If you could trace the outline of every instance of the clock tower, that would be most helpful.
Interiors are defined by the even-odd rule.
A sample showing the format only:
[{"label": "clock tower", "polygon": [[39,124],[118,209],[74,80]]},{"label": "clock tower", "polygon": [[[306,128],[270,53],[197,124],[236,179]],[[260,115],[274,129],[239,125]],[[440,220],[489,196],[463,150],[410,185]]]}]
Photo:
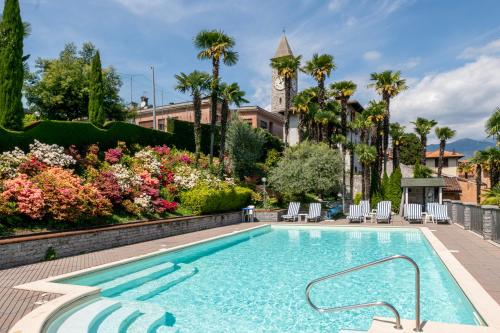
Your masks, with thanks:
[{"label": "clock tower", "polygon": [[[285,87],[284,80],[278,74],[276,69],[272,69],[271,108],[271,112],[283,113],[285,109]],[[283,34],[281,38],[273,59],[282,57],[287,56],[293,55],[291,48],[285,35]],[[292,78],[292,84],[290,96],[290,104],[291,106],[291,101],[297,93],[297,74],[293,80]]]}]

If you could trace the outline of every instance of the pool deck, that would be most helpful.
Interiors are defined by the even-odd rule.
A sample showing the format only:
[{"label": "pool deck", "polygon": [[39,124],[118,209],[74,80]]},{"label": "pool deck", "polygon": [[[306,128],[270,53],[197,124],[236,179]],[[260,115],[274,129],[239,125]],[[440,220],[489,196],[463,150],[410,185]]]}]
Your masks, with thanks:
[{"label": "pool deck", "polygon": [[[248,229],[266,223],[242,223],[234,225],[205,230],[106,250],[59,259],[52,261],[22,266],[4,270],[0,270],[0,333],[6,333],[10,327],[22,317],[37,307],[59,296],[54,294],[15,289],[14,286],[87,268],[149,253],[162,249],[166,249],[206,239],[235,231]],[[456,225],[446,225],[424,224],[453,254],[458,261],[469,271],[496,302],[500,304],[500,246],[496,246],[484,240],[472,232],[464,230]],[[347,225],[345,220],[319,222],[321,225]],[[400,221],[396,221],[391,225],[400,226],[408,226],[408,224]],[[377,226],[374,224],[362,224],[362,226]]]}]

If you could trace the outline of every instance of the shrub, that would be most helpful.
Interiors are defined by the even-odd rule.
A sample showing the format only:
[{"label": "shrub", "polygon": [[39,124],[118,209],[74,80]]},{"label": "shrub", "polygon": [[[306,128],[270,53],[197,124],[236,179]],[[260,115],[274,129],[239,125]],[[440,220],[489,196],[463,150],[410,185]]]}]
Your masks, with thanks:
[{"label": "shrub", "polygon": [[12,202],[11,206],[13,209],[12,214],[16,211],[29,217],[32,219],[39,219],[43,217],[44,213],[44,199],[42,191],[38,186],[28,179],[28,175],[21,174],[13,179],[5,181],[3,185],[4,190],[1,194],[2,202]]},{"label": "shrub", "polygon": [[182,205],[197,214],[203,214],[236,210],[240,209],[248,204],[251,199],[253,190],[237,186],[224,185],[218,188],[213,187],[207,184],[200,184],[194,188],[181,194],[180,199]]},{"label": "shrub", "polygon": [[227,150],[229,154],[231,168],[235,177],[241,179],[245,176],[251,176],[255,169],[255,165],[259,160],[262,155],[262,149],[265,142],[265,138],[261,131],[256,131],[248,124],[243,122],[236,118],[233,118],[230,123],[227,134]]},{"label": "shrub", "polygon": [[68,170],[65,170],[57,167],[47,169],[33,178],[33,182],[42,190],[45,203],[45,210],[54,220],[63,221],[75,221],[82,218],[87,218],[110,215],[112,206],[110,201],[101,194],[98,189],[90,185],[81,183],[81,179]]},{"label": "shrub", "polygon": [[353,199],[355,205],[356,203],[356,205],[360,204],[360,203],[362,199],[362,193],[358,192],[359,193],[356,193]]},{"label": "shrub", "polygon": [[296,146],[290,147],[285,150],[283,158],[279,161],[276,167],[272,169],[269,175],[269,182],[272,188],[290,198],[304,198],[307,193],[313,193],[322,196],[332,194],[339,188],[342,172],[342,163],[340,155],[338,151],[330,149],[325,143],[313,143],[306,141]]}]

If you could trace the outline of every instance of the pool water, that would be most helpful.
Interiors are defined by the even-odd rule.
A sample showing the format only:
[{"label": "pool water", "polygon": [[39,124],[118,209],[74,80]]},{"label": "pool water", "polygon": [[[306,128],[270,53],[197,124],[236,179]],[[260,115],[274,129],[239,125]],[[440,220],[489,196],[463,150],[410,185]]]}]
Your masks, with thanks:
[{"label": "pool water", "polygon": [[[310,280],[378,259],[397,254],[407,255],[416,261],[421,271],[421,303],[422,319],[441,322],[479,325],[474,309],[421,232],[415,229],[377,228],[267,227],[262,228],[109,269],[61,281],[65,283],[102,287],[101,296],[59,316],[49,327],[48,333],[74,332],[143,332],[152,333],[179,332],[340,332],[345,329],[368,330],[373,316],[393,317],[388,310],[381,308],[360,309],[346,312],[323,314],[315,312],[306,304],[305,287]],[[397,260],[324,282],[313,289],[312,296],[315,303],[324,306],[336,306],[384,300],[395,306],[404,319],[414,319],[414,269],[408,262]]]}]

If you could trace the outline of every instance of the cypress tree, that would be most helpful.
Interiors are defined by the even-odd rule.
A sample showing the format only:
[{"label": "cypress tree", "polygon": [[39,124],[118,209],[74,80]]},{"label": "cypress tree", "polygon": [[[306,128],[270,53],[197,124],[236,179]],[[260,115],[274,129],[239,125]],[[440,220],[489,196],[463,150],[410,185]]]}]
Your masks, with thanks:
[{"label": "cypress tree", "polygon": [[19,0],[5,0],[2,21],[0,24],[0,126],[11,129],[22,129],[24,113],[22,102],[22,90],[24,73],[23,58],[23,49],[24,27],[20,13]]},{"label": "cypress tree", "polygon": [[98,127],[102,127],[106,119],[105,110],[104,111],[103,100],[104,96],[103,91],[103,84],[102,69],[99,51],[97,51],[95,55],[92,59],[91,66],[89,90],[89,102],[88,107],[89,115],[89,119],[91,123]]}]

